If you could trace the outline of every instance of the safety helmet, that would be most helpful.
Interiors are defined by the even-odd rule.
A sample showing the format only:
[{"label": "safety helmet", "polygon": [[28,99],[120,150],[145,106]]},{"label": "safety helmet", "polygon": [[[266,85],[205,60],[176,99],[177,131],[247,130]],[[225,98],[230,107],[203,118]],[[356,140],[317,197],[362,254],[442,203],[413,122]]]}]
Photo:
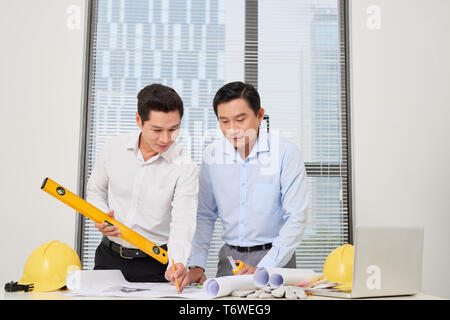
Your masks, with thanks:
[{"label": "safety helmet", "polygon": [[354,246],[350,244],[345,244],[334,249],[328,256],[325,261],[323,268],[323,277],[327,279],[330,282],[341,283],[343,284],[336,287],[337,288],[345,290],[350,290],[352,287],[353,270],[354,254]]},{"label": "safety helmet", "polygon": [[67,274],[75,270],[81,270],[81,264],[79,256],[71,247],[64,243],[59,241],[50,241],[40,246],[33,251],[27,260],[24,268],[24,272],[22,277],[17,284],[20,289],[27,291],[36,291],[40,292],[57,290],[65,286]]}]

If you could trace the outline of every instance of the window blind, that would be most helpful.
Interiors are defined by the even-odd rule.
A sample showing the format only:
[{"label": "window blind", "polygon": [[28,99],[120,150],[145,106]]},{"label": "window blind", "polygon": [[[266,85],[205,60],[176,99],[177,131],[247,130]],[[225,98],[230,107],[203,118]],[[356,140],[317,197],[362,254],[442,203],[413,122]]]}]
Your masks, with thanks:
[{"label": "window blind", "polygon": [[[87,130],[84,174],[82,183],[86,184],[98,154],[106,141],[117,134],[139,130],[135,122],[137,103],[136,96],[140,89],[152,83],[161,83],[174,88],[182,97],[185,107],[179,143],[200,166],[204,147],[221,135],[212,107],[212,99],[218,88],[230,81],[248,81],[258,87],[264,107],[270,116],[271,128],[278,129],[283,136],[299,145],[305,156],[311,200],[308,225],[303,242],[297,250],[297,266],[321,270],[324,259],[331,249],[348,241],[347,171],[345,113],[341,72],[344,52],[340,46],[340,15],[337,1],[303,1],[177,0],[98,0],[92,2],[91,42],[86,126]],[[82,219],[80,229],[80,254],[84,270],[93,268],[95,250],[102,237],[89,220]],[[220,218],[216,223],[207,264],[207,277],[215,276],[218,252],[223,243],[220,237],[221,229]]]},{"label": "window blind", "polygon": [[307,268],[321,271],[324,261],[331,250],[349,241],[349,208],[347,118],[347,111],[345,77],[345,38],[343,1],[329,0],[275,1],[263,0],[258,2],[258,84],[263,106],[270,115],[271,128],[278,128],[280,136],[297,144],[303,153],[308,179],[310,202],[308,213],[308,225],[301,244],[296,251],[297,268]]}]

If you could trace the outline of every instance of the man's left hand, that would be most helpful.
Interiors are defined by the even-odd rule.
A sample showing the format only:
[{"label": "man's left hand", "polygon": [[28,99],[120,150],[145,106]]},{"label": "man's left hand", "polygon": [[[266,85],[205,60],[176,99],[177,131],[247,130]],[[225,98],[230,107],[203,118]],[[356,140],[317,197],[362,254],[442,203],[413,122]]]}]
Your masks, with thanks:
[{"label": "man's left hand", "polygon": [[236,275],[255,274],[254,273],[257,268],[247,264],[239,270]]}]

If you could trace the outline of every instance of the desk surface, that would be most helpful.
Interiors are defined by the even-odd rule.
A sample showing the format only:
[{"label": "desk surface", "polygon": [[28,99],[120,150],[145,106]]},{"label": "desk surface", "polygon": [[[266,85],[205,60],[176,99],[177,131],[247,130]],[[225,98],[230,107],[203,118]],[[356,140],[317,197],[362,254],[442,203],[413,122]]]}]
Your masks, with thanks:
[{"label": "desk surface", "polygon": [[[20,292],[13,293],[9,292],[5,292],[2,287],[0,295],[0,300],[125,300],[129,298],[115,297],[72,297],[64,295],[64,290],[49,292],[32,292],[28,293]],[[384,297],[374,298],[366,298],[360,300],[446,300],[442,298],[421,293],[420,294],[409,296]],[[309,300],[344,300],[346,299],[317,296],[311,296],[306,299]],[[227,297],[218,298],[213,300],[249,300],[251,299],[227,296]],[[137,298],[139,300],[174,300],[174,298]],[[265,300],[263,299],[253,299],[256,300]],[[185,299],[176,299],[180,301]],[[131,299],[136,300],[136,298],[131,298]],[[280,298],[275,300],[281,300]]]}]

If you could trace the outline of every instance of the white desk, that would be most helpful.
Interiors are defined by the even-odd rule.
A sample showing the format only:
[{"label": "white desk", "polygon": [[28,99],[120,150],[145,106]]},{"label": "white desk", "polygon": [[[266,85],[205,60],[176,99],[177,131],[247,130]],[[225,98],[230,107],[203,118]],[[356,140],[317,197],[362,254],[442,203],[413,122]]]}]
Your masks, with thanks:
[{"label": "white desk", "polygon": [[[0,299],[5,300],[126,300],[129,298],[115,297],[71,297],[61,294],[65,291],[43,292],[31,292],[27,293],[21,292],[5,292],[3,287],[1,288]],[[420,293],[412,296],[381,297],[379,298],[373,298],[357,299],[360,300],[445,300],[447,299]],[[349,300],[347,299],[336,298],[317,296],[311,296],[304,300]],[[252,299],[234,297],[229,296],[215,299],[213,300],[250,300]],[[175,300],[172,298],[137,298],[130,298],[133,300]],[[254,300],[263,301],[268,299],[253,299]],[[276,300],[288,300],[286,299],[273,299]],[[180,301],[185,299],[176,299]]]}]

